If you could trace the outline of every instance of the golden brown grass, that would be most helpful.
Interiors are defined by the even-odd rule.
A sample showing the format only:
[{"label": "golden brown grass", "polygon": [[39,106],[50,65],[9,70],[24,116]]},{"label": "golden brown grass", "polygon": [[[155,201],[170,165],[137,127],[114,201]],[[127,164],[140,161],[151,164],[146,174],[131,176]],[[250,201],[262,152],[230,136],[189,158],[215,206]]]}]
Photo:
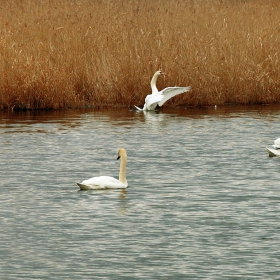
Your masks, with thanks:
[{"label": "golden brown grass", "polygon": [[192,85],[192,91],[170,100],[165,106],[191,106],[236,103],[240,104],[263,103],[280,103],[279,53],[280,49],[280,2],[276,0],[243,0],[130,0],[126,1],[118,0],[40,0],[12,1],[1,1],[0,18],[0,95],[0,109],[12,108],[17,109],[64,108],[142,105],[146,95],[150,93],[150,79],[154,72],[160,68],[168,74],[165,78],[161,77],[158,81],[158,88],[175,85],[182,86]]}]

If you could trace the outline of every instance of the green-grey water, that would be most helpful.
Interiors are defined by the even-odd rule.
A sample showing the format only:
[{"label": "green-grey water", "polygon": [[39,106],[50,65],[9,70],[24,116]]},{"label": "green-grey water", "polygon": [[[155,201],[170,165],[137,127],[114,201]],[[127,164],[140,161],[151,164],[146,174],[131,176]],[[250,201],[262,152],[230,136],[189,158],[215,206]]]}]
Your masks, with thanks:
[{"label": "green-grey water", "polygon": [[[1,142],[0,165],[1,170],[0,209],[0,279],[279,279],[280,271],[280,183],[279,178],[280,158],[269,158],[265,148],[280,136],[280,107],[259,106],[255,107],[234,107],[199,109],[178,109],[147,113],[131,111],[127,109],[115,110],[51,112],[1,113],[0,132]],[[130,187],[125,190],[79,191],[75,182],[101,175],[118,177],[119,163],[116,159],[119,147],[125,147],[128,155],[127,178]]]}]

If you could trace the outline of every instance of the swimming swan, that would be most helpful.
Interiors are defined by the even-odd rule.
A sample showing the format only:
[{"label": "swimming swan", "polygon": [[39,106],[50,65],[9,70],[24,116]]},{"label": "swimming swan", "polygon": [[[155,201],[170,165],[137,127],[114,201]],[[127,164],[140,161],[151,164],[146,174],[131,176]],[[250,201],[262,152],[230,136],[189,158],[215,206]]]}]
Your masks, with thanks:
[{"label": "swimming swan", "polygon": [[146,96],[145,101],[145,103],[143,109],[139,108],[140,107],[135,106],[138,110],[142,111],[151,110],[155,110],[155,109],[157,105],[162,106],[166,101],[175,96],[182,93],[190,91],[191,87],[168,87],[160,91],[159,92],[156,86],[157,77],[158,78],[162,73],[162,71],[158,70],[154,75],[151,81],[152,94]]},{"label": "swimming swan", "polygon": [[278,138],[273,142],[275,143],[271,146],[274,148],[270,148],[266,147],[266,149],[269,155],[269,157],[276,157],[274,156],[280,157],[280,138]]},{"label": "swimming swan", "polygon": [[81,190],[88,190],[109,189],[123,189],[128,187],[128,184],[126,178],[126,169],[127,155],[125,149],[121,148],[118,152],[118,156],[117,159],[121,158],[120,166],[119,179],[118,181],[115,177],[106,176],[94,177],[87,180],[85,180],[81,183],[77,183]]}]

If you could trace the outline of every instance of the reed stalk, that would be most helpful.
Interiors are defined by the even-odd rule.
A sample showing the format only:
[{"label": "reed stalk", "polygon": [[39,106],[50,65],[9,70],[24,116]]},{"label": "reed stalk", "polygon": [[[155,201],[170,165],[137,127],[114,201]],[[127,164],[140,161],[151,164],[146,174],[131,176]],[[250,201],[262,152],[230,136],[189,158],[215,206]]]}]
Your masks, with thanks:
[{"label": "reed stalk", "polygon": [[168,86],[192,86],[192,91],[171,99],[163,106],[200,106],[234,104],[271,104],[280,102],[279,52],[280,48],[280,2],[276,0],[195,0],[131,0],[127,1],[115,0],[41,0],[13,0],[0,2],[0,95],[0,109],[50,109],[92,107],[131,107],[135,105],[143,105],[145,96],[150,93],[150,79],[156,70],[161,69],[168,74],[158,79],[158,89]]}]

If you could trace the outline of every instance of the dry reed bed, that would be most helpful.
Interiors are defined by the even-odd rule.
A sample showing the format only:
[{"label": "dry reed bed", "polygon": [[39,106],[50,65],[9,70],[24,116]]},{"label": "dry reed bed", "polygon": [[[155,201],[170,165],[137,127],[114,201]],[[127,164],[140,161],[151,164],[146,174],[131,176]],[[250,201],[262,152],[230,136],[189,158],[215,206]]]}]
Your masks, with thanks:
[{"label": "dry reed bed", "polygon": [[0,109],[22,109],[96,107],[142,105],[146,94],[150,93],[150,79],[156,69],[162,68],[168,75],[158,80],[158,88],[174,85],[192,86],[192,91],[170,100],[166,106],[192,106],[235,103],[241,104],[262,103],[280,103],[279,57],[280,43],[280,2],[276,0],[235,1],[231,0],[195,0],[134,0],[128,1],[114,0],[72,0],[37,1],[33,0],[12,0],[1,3],[0,16],[1,20],[0,39]]}]

